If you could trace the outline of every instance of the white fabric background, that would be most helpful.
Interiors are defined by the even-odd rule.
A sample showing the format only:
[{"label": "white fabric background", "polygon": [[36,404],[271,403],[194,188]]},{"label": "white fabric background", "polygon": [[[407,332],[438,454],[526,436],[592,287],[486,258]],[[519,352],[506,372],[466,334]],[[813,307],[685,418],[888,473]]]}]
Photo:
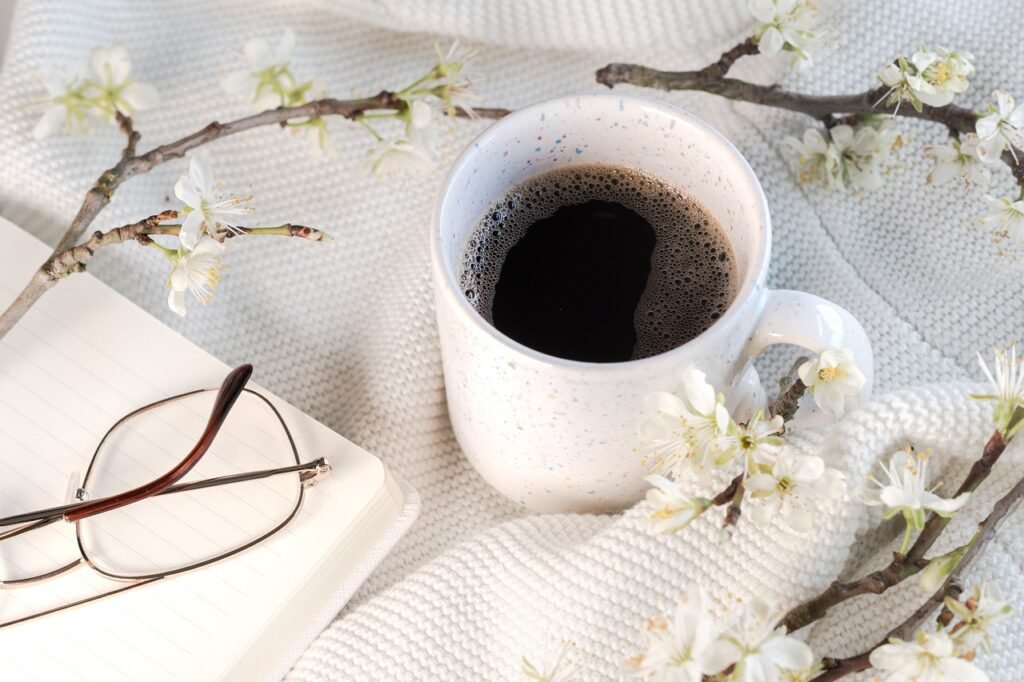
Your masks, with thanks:
[{"label": "white fabric background", "polygon": [[[869,521],[854,504],[837,505],[817,545],[776,530],[768,538],[745,534],[723,551],[708,544],[709,527],[672,539],[646,536],[638,517],[526,517],[482,482],[461,456],[446,417],[428,267],[429,214],[444,166],[487,122],[458,122],[432,175],[381,183],[357,169],[370,138],[357,127],[338,120],[330,125],[339,158],[324,163],[309,159],[303,144],[274,129],[257,130],[210,146],[217,173],[229,187],[254,192],[263,224],[292,220],[329,230],[337,240],[332,246],[256,239],[228,255],[231,265],[211,306],[179,320],[165,307],[166,264],[159,255],[130,246],[102,252],[90,271],[228,363],[254,362],[258,381],[381,457],[422,494],[421,521],[293,670],[295,679],[515,679],[520,655],[541,658],[548,642],[573,639],[586,680],[614,676],[621,658],[638,647],[641,621],[671,604],[690,579],[700,579],[724,611],[756,591],[790,601],[822,587],[844,564],[856,531]],[[106,128],[87,136],[34,142],[29,134],[39,112],[33,71],[56,68],[100,45],[123,44],[130,48],[137,78],[158,86],[165,104],[136,118],[144,148],[248,111],[219,93],[218,77],[237,66],[241,45],[255,34],[276,40],[283,25],[299,34],[293,65],[298,76],[320,76],[335,96],[362,95],[402,85],[430,67],[434,39],[458,33],[480,48],[478,88],[489,104],[514,107],[568,92],[598,90],[592,71],[610,61],[636,61],[666,68],[699,68],[749,30],[743,2],[574,0],[557,4],[541,0],[409,0],[292,2],[20,0],[0,78],[0,212],[53,244],[96,177],[120,153],[120,133]],[[911,138],[902,171],[879,192],[857,197],[796,185],[783,154],[782,135],[799,133],[807,121],[798,116],[692,93],[657,94],[711,121],[740,148],[764,183],[776,226],[770,284],[814,292],[845,306],[863,322],[876,347],[878,392],[973,376],[973,352],[1019,335],[1024,316],[1020,261],[1000,256],[976,218],[983,208],[979,196],[925,185],[920,145],[944,136],[940,128],[902,122]],[[979,105],[996,85],[1024,95],[1019,29],[1024,9],[995,0],[961,3],[870,1],[826,6],[822,14],[839,29],[838,42],[806,72],[784,72],[787,86],[822,93],[864,89],[883,62],[923,41],[974,51],[978,73],[962,102]],[[800,442],[860,476],[876,455],[907,440],[936,446],[957,472],[985,439],[985,415],[962,399],[962,387],[903,392],[866,409],[837,435],[807,434]],[[94,227],[118,226],[173,205],[171,188],[185,165],[179,160],[123,186]],[[873,640],[895,616],[878,608],[815,631],[823,655],[848,652]],[[1006,576],[1020,595],[1020,523],[985,559],[983,571]],[[1019,631],[986,662],[998,680],[1022,679]],[[773,79],[781,65],[751,58],[739,70],[751,78]],[[1009,475],[979,494],[979,504],[1010,484]],[[711,571],[708,558],[719,550],[729,561]],[[1011,191],[1008,175],[999,173],[998,193]],[[872,559],[855,550],[849,565]]]}]

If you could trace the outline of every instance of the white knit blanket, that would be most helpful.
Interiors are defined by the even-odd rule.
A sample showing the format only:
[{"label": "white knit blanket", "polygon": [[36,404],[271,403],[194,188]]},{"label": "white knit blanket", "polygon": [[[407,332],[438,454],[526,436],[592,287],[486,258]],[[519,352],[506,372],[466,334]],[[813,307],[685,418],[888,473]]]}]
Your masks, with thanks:
[{"label": "white knit blanket", "polygon": [[[619,517],[525,516],[481,481],[461,456],[446,417],[428,263],[429,215],[443,167],[487,122],[459,122],[444,143],[437,173],[381,184],[357,168],[370,139],[357,125],[330,123],[339,157],[322,163],[308,158],[304,145],[269,127],[211,145],[217,175],[230,187],[254,192],[264,225],[287,220],[323,227],[337,238],[332,246],[265,240],[237,249],[212,305],[180,320],[165,308],[166,264],[158,254],[128,246],[101,253],[90,271],[228,363],[253,362],[259,382],[380,456],[423,495],[421,520],[336,621],[304,655],[291,675],[296,679],[517,679],[520,655],[538,662],[568,639],[584,680],[615,677],[622,659],[640,646],[642,621],[670,606],[690,582],[703,584],[722,613],[756,593],[790,604],[817,591],[841,570],[850,575],[884,562],[893,540],[863,507],[849,499],[823,510],[819,531],[800,537],[777,528],[764,534],[743,525],[731,544],[717,544],[714,520],[701,521],[677,537],[653,537],[643,529],[643,507]],[[479,89],[489,105],[516,107],[569,92],[597,91],[592,71],[610,61],[634,61],[667,68],[699,68],[750,30],[741,0],[566,0],[328,0],[297,2],[20,0],[0,80],[0,213],[54,243],[98,173],[117,159],[121,134],[107,128],[84,137],[32,141],[38,69],[55,69],[101,45],[127,45],[139,80],[158,86],[164,106],[136,117],[144,148],[249,111],[217,88],[220,76],[237,67],[241,44],[256,34],[275,40],[285,25],[300,36],[292,65],[300,77],[322,76],[329,93],[343,97],[402,85],[430,66],[433,40],[457,34],[478,47]],[[988,436],[987,414],[965,397],[966,385],[919,386],[974,377],[973,352],[1019,335],[1024,317],[1020,261],[998,255],[987,233],[973,223],[983,207],[979,197],[927,186],[920,146],[945,137],[938,127],[900,121],[911,137],[902,171],[877,192],[856,197],[795,184],[781,139],[809,123],[798,116],[692,93],[658,94],[712,122],[746,155],[765,187],[776,228],[770,284],[813,292],[844,305],[863,322],[875,345],[878,392],[898,390],[851,416],[833,433],[803,433],[794,442],[859,480],[876,458],[906,444],[935,448],[945,480],[956,481]],[[806,72],[782,72],[779,64],[753,58],[740,64],[740,74],[816,93],[855,91],[871,86],[880,65],[922,42],[972,51],[979,71],[962,102],[978,105],[997,85],[1024,96],[1023,46],[1006,0],[960,3],[874,0],[823,6],[823,16],[839,30],[838,42]],[[811,643],[821,655],[850,654],[873,642],[923,597],[913,584],[880,598],[862,598],[813,630]],[[177,161],[126,184],[95,226],[109,228],[172,206],[171,187],[185,165]],[[1013,520],[972,574],[997,579],[1006,596],[1021,604],[1024,524]],[[1016,448],[978,493],[939,548],[964,540],[973,522],[1024,470]],[[1024,627],[1005,626],[998,649],[981,660],[995,680],[1024,680]],[[999,173],[995,194],[1010,193],[1008,174]],[[764,363],[767,376],[784,365],[781,355]]]}]

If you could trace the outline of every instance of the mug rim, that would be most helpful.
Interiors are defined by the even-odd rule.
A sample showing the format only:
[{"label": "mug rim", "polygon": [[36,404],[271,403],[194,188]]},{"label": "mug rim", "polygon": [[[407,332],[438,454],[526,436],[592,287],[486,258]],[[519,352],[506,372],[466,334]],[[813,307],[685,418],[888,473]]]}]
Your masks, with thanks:
[{"label": "mug rim", "polygon": [[[746,313],[745,305],[765,283],[771,247],[771,229],[770,216],[763,188],[746,159],[723,134],[699,117],[681,108],[649,97],[600,93],[588,93],[547,99],[516,110],[497,121],[474,138],[457,157],[446,173],[435,203],[431,223],[431,257],[436,295],[454,298],[455,313],[463,320],[488,335],[495,341],[536,363],[548,367],[571,368],[588,372],[612,372],[664,363],[686,352],[695,344],[734,324],[737,318]],[[612,362],[596,362],[568,359],[538,351],[506,335],[485,319],[463,295],[453,273],[444,265],[441,246],[442,216],[454,190],[454,182],[462,169],[484,144],[503,134],[503,129],[523,120],[534,120],[537,111],[568,100],[582,101],[618,107],[623,100],[638,103],[704,132],[720,144],[736,163],[737,168],[754,192],[757,210],[763,217],[762,228],[752,241],[750,264],[727,310],[711,325],[695,337],[676,347],[649,357]]]}]

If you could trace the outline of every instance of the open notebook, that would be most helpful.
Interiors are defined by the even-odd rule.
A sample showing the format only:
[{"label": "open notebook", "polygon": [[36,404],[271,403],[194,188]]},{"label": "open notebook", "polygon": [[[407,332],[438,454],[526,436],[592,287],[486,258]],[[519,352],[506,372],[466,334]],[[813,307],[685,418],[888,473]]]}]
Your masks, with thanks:
[{"label": "open notebook", "polygon": [[[338,611],[415,518],[419,506],[415,492],[396,481],[378,459],[259,387],[250,385],[273,402],[290,428],[303,462],[324,456],[334,471],[316,487],[306,488],[303,506],[294,520],[276,535],[234,557],[87,604],[0,629],[0,680],[252,680],[282,676],[301,652]],[[90,275],[75,275],[46,294],[0,343],[0,516],[65,504],[71,475],[84,470],[101,437],[118,418],[150,402],[195,389],[219,385],[230,368],[172,331]],[[0,589],[0,623],[110,589],[110,581],[81,566],[51,580],[26,587]],[[44,244],[0,218],[0,308],[6,307],[50,251]],[[74,552],[74,534],[60,521],[35,540],[7,549],[0,542],[0,561],[46,564],[50,554]],[[255,417],[231,416],[220,438],[239,443],[247,457],[271,446]],[[215,535],[216,522],[203,530]]]}]

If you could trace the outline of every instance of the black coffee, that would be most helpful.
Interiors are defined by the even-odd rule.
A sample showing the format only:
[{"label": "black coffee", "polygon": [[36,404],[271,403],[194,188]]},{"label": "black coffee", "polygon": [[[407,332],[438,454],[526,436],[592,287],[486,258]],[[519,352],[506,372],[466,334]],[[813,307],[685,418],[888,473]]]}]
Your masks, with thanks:
[{"label": "black coffee", "polygon": [[684,344],[708,328],[727,309],[735,294],[737,279],[735,256],[722,228],[699,202],[653,176],[621,166],[577,165],[537,175],[509,191],[487,211],[468,240],[463,255],[461,286],[471,304],[500,331],[533,349],[558,357],[591,362],[615,362],[652,356]]}]

